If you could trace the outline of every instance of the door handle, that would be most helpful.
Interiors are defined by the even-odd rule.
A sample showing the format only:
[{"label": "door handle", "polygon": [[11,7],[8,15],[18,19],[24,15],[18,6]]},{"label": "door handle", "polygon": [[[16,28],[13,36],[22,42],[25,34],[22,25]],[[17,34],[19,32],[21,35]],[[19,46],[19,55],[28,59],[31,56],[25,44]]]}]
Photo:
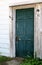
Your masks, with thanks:
[{"label": "door handle", "polygon": [[21,40],[21,38],[18,39]]},{"label": "door handle", "polygon": [[17,35],[16,37],[16,41],[22,40],[21,39],[21,37],[20,39]]}]

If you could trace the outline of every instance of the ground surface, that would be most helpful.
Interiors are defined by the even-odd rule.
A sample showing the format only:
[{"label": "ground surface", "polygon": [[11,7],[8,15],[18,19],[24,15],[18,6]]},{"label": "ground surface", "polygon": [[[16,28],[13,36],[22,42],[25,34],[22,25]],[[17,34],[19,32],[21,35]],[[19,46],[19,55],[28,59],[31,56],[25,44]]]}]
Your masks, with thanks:
[{"label": "ground surface", "polygon": [[7,65],[20,65],[20,62],[15,60],[11,60],[13,61],[9,61],[8,60]]},{"label": "ground surface", "polygon": [[0,64],[1,65],[20,65],[21,61],[22,63],[22,58],[17,58],[13,59],[13,60],[1,63]]}]

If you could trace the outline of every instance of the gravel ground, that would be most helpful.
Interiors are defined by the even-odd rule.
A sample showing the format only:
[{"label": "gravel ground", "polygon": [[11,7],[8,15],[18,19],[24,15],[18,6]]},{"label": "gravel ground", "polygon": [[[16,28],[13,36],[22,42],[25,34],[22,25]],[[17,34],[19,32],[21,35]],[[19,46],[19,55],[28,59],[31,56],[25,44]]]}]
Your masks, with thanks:
[{"label": "gravel ground", "polygon": [[11,60],[13,61],[9,61],[5,64],[10,65],[20,65],[20,62],[15,60]]},{"label": "gravel ground", "polygon": [[20,62],[15,60],[10,60],[12,61],[8,61],[6,62],[0,63],[0,65],[20,65]]},{"label": "gravel ground", "polygon": [[23,59],[19,58],[16,58],[16,59],[9,61],[1,63],[0,64],[1,65],[20,65],[20,63],[21,63]]}]

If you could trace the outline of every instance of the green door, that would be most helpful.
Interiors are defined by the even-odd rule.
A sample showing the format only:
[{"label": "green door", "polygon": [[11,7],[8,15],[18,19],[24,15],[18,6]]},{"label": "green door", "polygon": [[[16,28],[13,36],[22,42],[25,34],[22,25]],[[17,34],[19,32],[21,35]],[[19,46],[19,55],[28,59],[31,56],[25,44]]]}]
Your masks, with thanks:
[{"label": "green door", "polygon": [[30,9],[24,9],[16,10],[16,56],[19,57],[24,57],[28,55],[29,56],[33,56],[34,52],[34,9],[32,8],[28,8]]}]

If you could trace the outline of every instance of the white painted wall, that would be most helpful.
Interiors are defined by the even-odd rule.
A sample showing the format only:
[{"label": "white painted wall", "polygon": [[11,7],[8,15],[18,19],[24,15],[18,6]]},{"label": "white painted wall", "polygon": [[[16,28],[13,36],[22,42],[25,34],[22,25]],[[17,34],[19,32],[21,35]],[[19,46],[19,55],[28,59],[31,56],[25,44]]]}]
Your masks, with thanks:
[{"label": "white painted wall", "polygon": [[42,0],[10,0],[9,3],[10,6],[13,6],[23,4],[28,4],[33,3],[42,2]]},{"label": "white painted wall", "polygon": [[15,3],[22,2],[26,2],[27,1],[29,3],[30,2],[34,3],[35,2],[42,2],[42,0],[15,0],[10,0],[10,3]]},{"label": "white painted wall", "polygon": [[9,9],[8,4],[8,0],[7,1],[3,0],[1,0],[0,3],[0,55],[10,56],[10,47],[9,34]]}]

